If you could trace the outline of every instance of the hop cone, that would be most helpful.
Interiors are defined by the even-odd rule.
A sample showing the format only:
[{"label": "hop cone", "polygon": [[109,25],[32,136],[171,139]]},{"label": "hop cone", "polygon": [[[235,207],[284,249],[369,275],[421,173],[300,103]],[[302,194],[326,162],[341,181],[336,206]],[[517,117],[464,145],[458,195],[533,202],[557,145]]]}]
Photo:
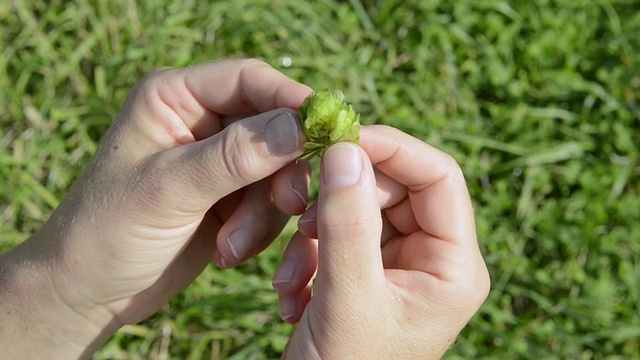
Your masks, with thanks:
[{"label": "hop cone", "polygon": [[345,102],[343,93],[339,90],[330,91],[325,89],[310,95],[306,98],[302,106],[298,110],[303,124],[303,128],[307,137],[307,142],[305,145],[305,152],[301,158],[305,159],[309,159],[315,156],[322,156],[323,152],[331,145],[340,142],[349,141],[347,142],[359,143],[359,131],[360,127],[359,116],[353,109],[351,105]]}]

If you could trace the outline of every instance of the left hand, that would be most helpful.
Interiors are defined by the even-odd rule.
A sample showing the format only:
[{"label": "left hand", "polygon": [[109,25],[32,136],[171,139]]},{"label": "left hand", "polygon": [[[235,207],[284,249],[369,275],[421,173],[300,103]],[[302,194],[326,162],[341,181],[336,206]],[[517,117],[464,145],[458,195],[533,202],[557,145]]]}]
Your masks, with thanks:
[{"label": "left hand", "polygon": [[106,322],[113,324],[111,331],[124,324],[137,322],[151,315],[195,278],[213,258],[223,267],[234,266],[260,252],[280,233],[290,214],[299,214],[305,211],[309,178],[308,163],[294,161],[302,154],[305,138],[295,111],[311,91],[308,87],[292,80],[259,60],[213,62],[191,68],[159,70],[147,76],[133,89],[120,114],[110,129],[89,167],[42,230],[22,247],[21,256],[33,258],[49,271],[52,285],[65,304],[100,327]]}]

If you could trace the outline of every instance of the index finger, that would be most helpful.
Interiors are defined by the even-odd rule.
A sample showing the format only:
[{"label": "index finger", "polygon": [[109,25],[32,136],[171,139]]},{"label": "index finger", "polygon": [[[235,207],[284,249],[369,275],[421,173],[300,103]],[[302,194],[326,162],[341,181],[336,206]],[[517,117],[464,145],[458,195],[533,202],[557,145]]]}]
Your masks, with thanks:
[{"label": "index finger", "polygon": [[409,199],[417,222],[423,231],[434,237],[459,245],[477,245],[472,206],[464,177],[459,166],[451,156],[423,142],[396,129],[387,126],[375,125],[362,128],[360,134],[362,147],[367,153],[374,164],[383,172],[400,183],[406,186],[409,192]]},{"label": "index finger", "polygon": [[246,115],[260,113],[278,108],[297,108],[312,91],[309,87],[293,80],[264,62],[253,59],[246,59],[242,60],[225,60],[206,63],[189,69],[186,73],[185,83],[194,98],[209,110],[220,115]]}]

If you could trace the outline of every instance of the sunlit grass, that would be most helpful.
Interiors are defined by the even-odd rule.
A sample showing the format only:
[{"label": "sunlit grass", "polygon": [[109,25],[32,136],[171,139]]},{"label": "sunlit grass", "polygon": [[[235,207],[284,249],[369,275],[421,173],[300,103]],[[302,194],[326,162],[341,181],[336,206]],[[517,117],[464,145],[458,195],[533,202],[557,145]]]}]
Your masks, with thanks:
[{"label": "sunlit grass", "polygon": [[[498,1],[280,1],[253,0],[164,2],[123,0],[71,1],[0,1],[0,210],[0,249],[5,249],[25,239],[43,223],[88,162],[132,85],[145,73],[159,66],[184,66],[222,57],[257,57],[314,88],[342,89],[365,123],[383,123],[398,127],[452,154],[464,169],[476,209],[478,233],[494,281],[490,298],[448,355],[449,359],[466,358],[594,359],[635,357],[640,351],[640,256],[640,170],[638,148],[640,137],[640,1],[632,0],[502,2]],[[220,271],[212,267],[151,320],[122,329],[95,358],[248,359],[277,358],[292,328],[279,320],[276,297],[269,287],[286,235],[279,244],[238,270]]]}]

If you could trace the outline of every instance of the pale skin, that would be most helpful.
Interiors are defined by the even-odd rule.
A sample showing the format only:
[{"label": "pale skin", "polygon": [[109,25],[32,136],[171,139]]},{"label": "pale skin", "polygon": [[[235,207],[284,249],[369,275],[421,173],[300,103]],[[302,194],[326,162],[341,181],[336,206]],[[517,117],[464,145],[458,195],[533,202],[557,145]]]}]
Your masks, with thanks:
[{"label": "pale skin", "polygon": [[162,69],[147,76],[134,88],[89,167],[41,230],[16,248],[0,256],[0,352],[9,358],[41,358],[58,359],[89,358],[119,327],[146,319],[187,285],[212,261],[224,268],[233,267],[262,251],[279,233],[290,215],[302,214],[298,231],[287,248],[273,285],[279,293],[283,319],[299,323],[282,358],[295,359],[377,359],[439,359],[488,295],[489,277],[476,240],[472,208],[462,173],[451,157],[406,134],[384,126],[363,127],[361,145],[337,144],[326,152],[322,162],[320,195],[316,205],[305,209],[310,175],[308,163],[296,160],[303,152],[304,137],[295,110],[312,90],[256,60],[235,60],[209,63],[185,69]]}]

